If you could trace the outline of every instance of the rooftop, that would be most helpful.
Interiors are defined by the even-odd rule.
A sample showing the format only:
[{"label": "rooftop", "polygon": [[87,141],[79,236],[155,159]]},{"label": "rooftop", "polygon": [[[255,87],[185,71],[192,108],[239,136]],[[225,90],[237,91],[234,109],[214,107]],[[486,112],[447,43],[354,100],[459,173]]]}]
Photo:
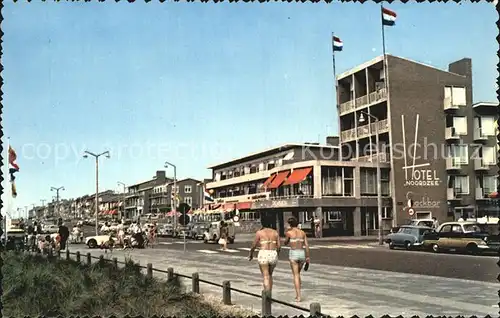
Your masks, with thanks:
[{"label": "rooftop", "polygon": [[[344,72],[337,75],[336,78],[338,80],[342,79],[359,71],[375,64],[383,60],[383,55],[380,55],[368,61],[354,67]],[[458,74],[427,64],[417,61],[402,57],[389,54],[385,55],[389,56],[407,61],[413,63],[421,65],[430,68],[443,72],[444,72],[452,74],[463,77],[465,76]]]},{"label": "rooftop", "polygon": [[276,154],[284,151],[293,149],[299,147],[319,148],[334,149],[339,149],[339,146],[323,145],[316,143],[288,143],[261,151],[250,154],[243,157],[236,158],[228,161],[213,165],[209,166],[208,169],[213,169],[243,162],[274,154]]}]

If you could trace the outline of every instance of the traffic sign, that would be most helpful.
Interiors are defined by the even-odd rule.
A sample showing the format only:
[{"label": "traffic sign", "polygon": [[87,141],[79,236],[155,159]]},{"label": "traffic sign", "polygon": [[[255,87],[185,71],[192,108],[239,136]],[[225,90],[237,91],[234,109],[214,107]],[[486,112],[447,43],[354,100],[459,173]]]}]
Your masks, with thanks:
[{"label": "traffic sign", "polygon": [[408,208],[408,214],[411,216],[413,216],[415,213],[414,209],[410,208],[409,210]]},{"label": "traffic sign", "polygon": [[179,223],[183,226],[187,225],[189,222],[189,218],[186,214],[182,214],[179,218]]},{"label": "traffic sign", "polygon": [[238,222],[239,221],[239,217],[240,216],[236,215],[234,216],[233,217],[233,222]]}]

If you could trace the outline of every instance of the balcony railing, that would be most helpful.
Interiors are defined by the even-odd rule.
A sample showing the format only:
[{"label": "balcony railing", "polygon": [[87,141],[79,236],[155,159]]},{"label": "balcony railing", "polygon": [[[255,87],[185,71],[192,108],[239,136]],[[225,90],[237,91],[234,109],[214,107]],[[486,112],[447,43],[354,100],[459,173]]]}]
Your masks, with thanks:
[{"label": "balcony railing", "polygon": [[343,131],[341,133],[342,142],[348,142],[357,139],[363,138],[372,135],[374,136],[376,133],[376,125],[378,125],[378,130],[379,134],[382,133],[387,132],[389,128],[388,125],[388,120],[384,119],[377,122],[351,129]]},{"label": "balcony railing", "polygon": [[496,190],[491,190],[487,188],[476,188],[475,192],[475,196],[476,200],[482,200],[489,199],[489,195],[490,193],[495,191]]},{"label": "balcony railing", "polygon": [[482,128],[480,127],[475,127],[473,135],[474,141],[481,141],[486,140],[489,138],[483,132]]},{"label": "balcony railing", "polygon": [[[355,161],[362,162],[376,162],[377,158],[377,154],[375,152],[375,154],[364,156],[352,159]],[[389,162],[390,157],[389,153],[386,153],[382,152],[378,154],[378,157],[380,161],[385,163]]]},{"label": "balcony railing", "polygon": [[460,137],[456,132],[456,131],[455,127],[446,127],[445,134],[445,139],[448,140],[456,140],[460,139]]},{"label": "balcony railing", "polygon": [[383,89],[378,90],[367,95],[362,96],[355,99],[356,100],[352,100],[339,104],[339,115],[341,116],[354,111],[360,108],[366,107],[367,105],[377,103],[382,101],[387,98],[386,89],[382,88]]},{"label": "balcony railing", "polygon": [[447,200],[457,200],[461,199],[464,194],[464,192],[462,189],[458,188],[457,189],[453,188],[447,188]]},{"label": "balcony railing", "polygon": [[460,158],[453,157],[449,157],[447,158],[446,159],[446,169],[449,170],[457,170],[461,168],[461,162]]},{"label": "balcony railing", "polygon": [[476,171],[481,170],[488,170],[489,168],[489,166],[485,164],[484,160],[481,158],[475,158],[474,161],[474,168]]},{"label": "balcony railing", "polygon": [[458,105],[454,105],[451,97],[446,97],[443,102],[444,110],[455,110],[459,108],[459,106]]}]

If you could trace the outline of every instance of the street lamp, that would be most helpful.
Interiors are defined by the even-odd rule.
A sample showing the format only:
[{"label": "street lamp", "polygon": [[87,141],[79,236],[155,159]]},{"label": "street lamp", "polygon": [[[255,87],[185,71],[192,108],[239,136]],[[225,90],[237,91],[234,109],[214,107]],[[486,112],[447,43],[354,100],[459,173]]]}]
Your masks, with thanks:
[{"label": "street lamp", "polygon": [[[177,194],[176,173],[176,165],[173,164],[167,161],[166,160],[164,166],[165,168],[172,167],[174,171],[173,191],[172,189],[173,197],[171,201],[171,205],[173,209],[174,213],[174,221],[173,228],[174,234],[177,229],[177,223],[178,225],[177,218]],[[186,250],[186,232],[184,229],[184,253]]]},{"label": "street lamp", "polygon": [[99,167],[98,158],[103,155],[105,155],[109,160],[110,156],[110,155],[109,151],[107,151],[97,154],[87,151],[85,151],[83,157],[84,158],[88,158],[89,155],[95,158],[96,170],[96,187],[95,208],[95,229],[96,237],[99,233],[98,232],[98,212],[99,208],[98,199],[98,185],[99,187],[98,178],[98,173]]},{"label": "street lamp", "polygon": [[62,186],[57,188],[55,187],[51,187],[51,191],[56,191],[56,212],[58,217],[60,217],[59,212],[59,191],[61,190],[65,190],[64,186]]},{"label": "street lamp", "polygon": [[359,123],[362,123],[366,121],[363,114],[371,118],[375,121],[375,125],[376,143],[377,150],[376,154],[377,158],[376,162],[377,166],[377,195],[378,217],[378,241],[379,245],[384,245],[383,238],[382,215],[382,211],[381,174],[380,164],[379,149],[380,151],[379,137],[378,124],[379,120],[377,117],[363,111],[360,111]]},{"label": "street lamp", "polygon": [[125,211],[125,200],[126,186],[124,182],[118,181],[117,184],[123,186],[123,193],[122,204],[123,214],[119,208],[120,216],[119,214],[120,221],[123,217],[123,215]]}]

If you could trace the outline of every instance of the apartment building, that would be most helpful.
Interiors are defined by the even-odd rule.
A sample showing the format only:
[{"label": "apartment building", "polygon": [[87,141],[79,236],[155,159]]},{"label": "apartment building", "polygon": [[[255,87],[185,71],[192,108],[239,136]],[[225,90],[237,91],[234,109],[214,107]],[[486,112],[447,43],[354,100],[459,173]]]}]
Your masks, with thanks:
[{"label": "apartment building", "polygon": [[[190,178],[179,180],[176,181],[176,192],[178,195],[178,204],[185,203],[194,209],[200,209],[203,201],[203,186],[201,181]],[[155,186],[150,194],[150,211],[158,213],[171,211],[171,204],[172,192],[174,189],[174,184],[172,180],[168,182]]]},{"label": "apartment building", "polygon": [[[339,137],[328,137],[326,146],[317,143],[287,144],[262,151],[209,167],[212,171],[213,182],[206,183],[206,188],[213,193],[215,201],[211,207],[225,211],[239,210],[242,231],[253,231],[260,227],[262,223],[275,228],[283,235],[286,219],[291,216],[297,217],[305,230],[310,229],[314,215],[322,220],[324,235],[362,235],[373,234],[378,227],[377,208],[376,165],[372,162],[340,161]],[[385,219],[392,219],[392,202],[390,198],[389,163],[382,163],[383,214]]]},{"label": "apartment building", "polygon": [[150,194],[155,187],[164,184],[168,182],[172,182],[173,180],[166,177],[165,171],[156,171],[156,175],[152,179],[145,181],[129,186],[125,198],[125,203],[124,218],[137,218],[138,216],[151,213],[150,210]]},{"label": "apartment building", "polygon": [[[396,56],[386,55],[386,70],[384,71],[382,55],[337,76],[338,109],[342,158],[354,162],[374,161],[378,152],[380,160],[390,167],[391,193],[394,209],[392,225],[402,224],[415,217],[425,218],[434,216],[443,221],[464,216],[479,216],[486,213],[498,215],[498,208],[494,208],[487,194],[497,189],[497,182],[495,122],[498,117],[498,104],[484,102],[473,104],[472,75],[472,60],[465,58],[449,64],[448,70],[444,70]],[[379,144],[375,145],[378,131]]]}]

